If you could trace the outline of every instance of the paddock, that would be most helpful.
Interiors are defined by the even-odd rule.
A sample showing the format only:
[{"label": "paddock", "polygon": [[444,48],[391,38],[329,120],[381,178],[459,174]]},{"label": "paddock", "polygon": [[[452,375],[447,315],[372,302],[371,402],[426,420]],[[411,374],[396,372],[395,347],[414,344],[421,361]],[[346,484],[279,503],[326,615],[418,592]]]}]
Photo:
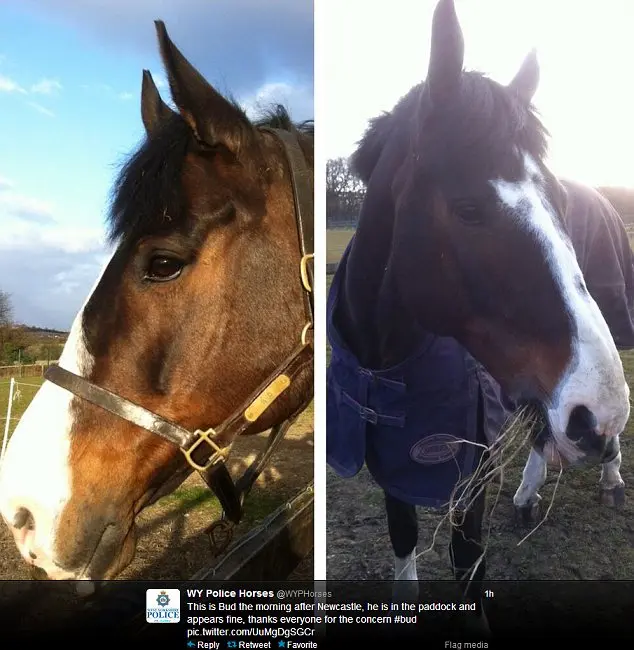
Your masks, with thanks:
[{"label": "paddock", "polygon": [[[139,541],[134,561],[118,576],[117,580],[184,580],[213,566],[220,559],[212,557],[208,537],[202,533],[209,524],[220,516],[220,507],[217,499],[209,491],[200,477],[196,474],[189,477],[178,489],[143,511],[137,520]],[[293,499],[313,480],[313,407],[312,402],[290,429],[245,501],[245,516],[234,532],[234,541],[254,530],[279,507]],[[3,522],[0,528],[0,580],[31,580],[29,568],[20,557],[8,528]],[[266,444],[267,432],[258,435],[237,440],[227,465],[234,476],[242,472]],[[42,380],[30,377],[19,384],[21,398],[13,403],[13,417],[19,417],[35,394]],[[292,577],[300,580],[313,578],[313,546],[293,570]],[[0,380],[0,418],[6,418],[9,380]],[[4,430],[5,419],[0,421]],[[312,517],[312,501],[309,510]],[[14,428],[14,420],[9,430]]]},{"label": "paddock", "polygon": [[354,233],[354,228],[327,228],[327,253],[326,257],[327,269],[327,273],[334,273],[337,264],[350,240]]},{"label": "paddock", "polygon": [[[623,461],[621,473],[626,484],[626,503],[624,509],[614,510],[600,505],[598,501],[599,466],[567,470],[558,478],[559,471],[550,468],[546,485],[540,492],[542,499],[541,519],[552,500],[552,506],[546,520],[524,541],[518,545],[530,530],[518,527],[514,522],[513,495],[520,483],[522,470],[528,455],[528,447],[506,468],[503,484],[489,487],[484,533],[487,544],[487,580],[577,580],[634,579],[634,446],[632,442],[634,423],[631,418],[621,438]],[[365,467],[355,478],[343,479],[327,467],[327,577],[331,580],[392,580],[394,568],[382,494]],[[419,507],[418,575],[421,580],[452,580],[448,555],[449,533],[446,521],[440,528],[432,549],[432,536],[443,516],[432,510]],[[328,234],[329,260],[334,265],[354,231],[330,230]],[[621,352],[628,383],[634,385],[634,351]],[[329,289],[332,278],[330,274],[326,280]]]}]

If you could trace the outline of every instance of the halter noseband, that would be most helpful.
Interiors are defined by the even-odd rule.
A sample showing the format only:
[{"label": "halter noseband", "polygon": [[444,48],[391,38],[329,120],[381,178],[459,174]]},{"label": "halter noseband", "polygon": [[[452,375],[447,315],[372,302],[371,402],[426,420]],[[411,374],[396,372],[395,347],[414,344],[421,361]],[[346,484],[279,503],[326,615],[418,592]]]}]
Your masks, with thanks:
[{"label": "halter noseband", "polygon": [[235,483],[225,464],[234,439],[251,427],[292,384],[308,365],[312,364],[314,355],[312,336],[314,317],[313,284],[314,234],[314,204],[310,180],[312,173],[307,164],[296,135],[279,129],[261,128],[276,137],[283,145],[290,170],[294,197],[295,214],[301,258],[299,271],[307,321],[300,335],[298,344],[292,352],[237,410],[218,426],[204,430],[190,431],[57,365],[50,366],[45,373],[45,379],[131,423],[159,436],[180,448],[190,466],[199,473],[209,488],[217,495],[223,510],[223,517],[207,529],[218,553],[230,542],[230,535],[219,549],[213,535],[221,524],[230,529],[242,519],[244,500],[277,446],[297,417],[308,405],[312,398],[312,391],[307,395],[298,409],[285,421],[275,426],[270,433],[265,450],[261,452]]}]

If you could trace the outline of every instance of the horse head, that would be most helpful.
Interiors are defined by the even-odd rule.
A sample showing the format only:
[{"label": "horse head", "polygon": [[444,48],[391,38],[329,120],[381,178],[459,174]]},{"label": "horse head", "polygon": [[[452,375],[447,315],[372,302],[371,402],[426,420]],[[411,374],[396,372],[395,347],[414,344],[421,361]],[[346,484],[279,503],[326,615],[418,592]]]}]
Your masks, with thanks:
[{"label": "horse head", "polygon": [[[540,79],[536,53],[531,51],[510,83],[506,87],[478,73],[464,70],[463,36],[452,0],[440,0],[434,12],[430,56],[426,80],[411,90],[392,111],[374,119],[352,159],[353,168],[366,184],[367,192],[357,235],[360,239],[383,229],[373,257],[385,286],[389,283],[408,317],[422,329],[458,340],[499,382],[507,394],[519,401],[538,402],[548,417],[551,433],[545,453],[557,453],[564,462],[575,462],[581,454],[574,441],[579,439],[581,429],[590,435],[614,436],[622,432],[629,415],[629,391],[615,344],[601,312],[588,291],[564,223],[566,196],[563,187],[546,165],[547,135],[531,103]],[[393,316],[385,313],[383,322],[393,322]]]},{"label": "horse head", "polygon": [[[261,123],[253,123],[240,108],[213,88],[172,43],[162,22],[156,22],[159,43],[176,111],[163,102],[149,72],[143,74],[141,110],[147,137],[120,172],[114,188],[109,223],[114,252],[75,320],[58,365],[84,380],[189,431],[204,430],[224,422],[270,376],[298,344],[306,323],[305,295],[300,278],[300,252],[293,180],[283,142],[267,126],[292,133],[310,170],[313,164],[312,125],[295,126],[283,110]],[[115,577],[131,560],[135,549],[135,517],[148,503],[177,486],[191,469],[179,448],[121,414],[117,415],[47,380],[29,406],[9,443],[0,476],[0,509],[25,560],[45,571],[50,578],[99,579]],[[249,435],[264,431],[291,416],[312,394],[312,364],[302,365],[287,390],[242,432]]]}]

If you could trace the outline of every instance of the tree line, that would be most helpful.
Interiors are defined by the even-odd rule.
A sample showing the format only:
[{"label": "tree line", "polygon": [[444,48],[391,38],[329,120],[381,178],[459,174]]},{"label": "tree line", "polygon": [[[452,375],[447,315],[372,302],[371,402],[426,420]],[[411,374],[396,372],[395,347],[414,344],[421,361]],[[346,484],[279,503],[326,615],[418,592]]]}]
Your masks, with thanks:
[{"label": "tree line", "polygon": [[30,364],[39,361],[54,361],[59,359],[63,349],[63,342],[50,343],[42,340],[42,335],[30,328],[15,323],[13,317],[13,308],[10,294],[0,288],[0,365],[12,365],[16,363]]}]

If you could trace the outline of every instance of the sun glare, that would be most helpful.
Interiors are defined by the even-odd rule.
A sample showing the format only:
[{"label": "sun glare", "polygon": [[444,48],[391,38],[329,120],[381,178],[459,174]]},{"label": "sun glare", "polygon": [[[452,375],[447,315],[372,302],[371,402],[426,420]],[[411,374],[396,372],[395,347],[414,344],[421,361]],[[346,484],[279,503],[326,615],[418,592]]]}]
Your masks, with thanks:
[{"label": "sun glare", "polygon": [[[589,0],[582,2],[567,0],[458,0],[456,5],[465,40],[465,68],[480,70],[501,83],[508,83],[532,47],[536,47],[541,70],[540,85],[533,101],[550,133],[550,165],[556,174],[593,185],[611,185],[634,186],[629,159],[634,148],[632,69],[634,58],[634,4],[628,0]],[[327,154],[329,158],[349,155],[365,129],[368,119],[393,106],[399,98],[426,76],[434,1],[393,0],[369,3],[362,0],[333,4],[326,58],[326,120]]]}]

